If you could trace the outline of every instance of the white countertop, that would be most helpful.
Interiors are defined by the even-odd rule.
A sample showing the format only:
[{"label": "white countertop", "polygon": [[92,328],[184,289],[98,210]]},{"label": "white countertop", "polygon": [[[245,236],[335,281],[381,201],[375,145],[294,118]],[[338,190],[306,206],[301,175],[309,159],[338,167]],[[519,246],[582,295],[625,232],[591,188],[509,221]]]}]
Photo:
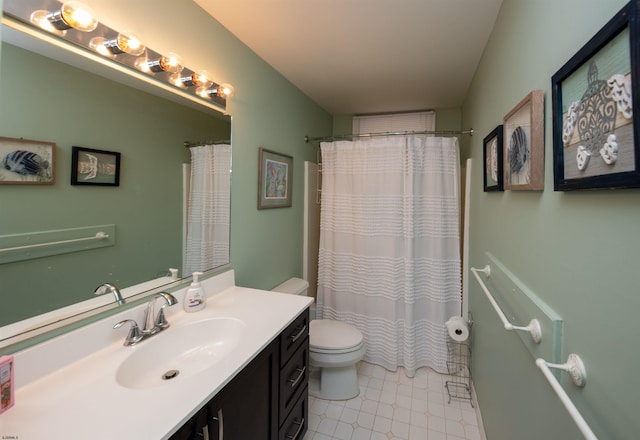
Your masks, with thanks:
[{"label": "white countertop", "polygon": [[22,440],[57,439],[159,439],[168,437],[209,400],[301,313],[313,302],[311,298],[233,286],[233,271],[222,274],[224,282],[232,281],[230,286],[203,281],[208,298],[206,309],[193,313],[182,312],[183,290],[174,294],[179,300],[178,305],[164,309],[171,327],[148,341],[157,338],[191,322],[218,317],[232,317],[242,320],[247,326],[241,341],[231,354],[208,369],[192,376],[177,377],[155,388],[141,389],[124,388],[115,379],[118,366],[136,349],[144,346],[146,339],[133,347],[123,347],[123,342],[128,330],[127,326],[117,330],[110,328],[119,320],[133,317],[141,324],[141,307],[132,309],[15,354],[16,393],[15,406],[0,416],[0,438],[13,438]]}]

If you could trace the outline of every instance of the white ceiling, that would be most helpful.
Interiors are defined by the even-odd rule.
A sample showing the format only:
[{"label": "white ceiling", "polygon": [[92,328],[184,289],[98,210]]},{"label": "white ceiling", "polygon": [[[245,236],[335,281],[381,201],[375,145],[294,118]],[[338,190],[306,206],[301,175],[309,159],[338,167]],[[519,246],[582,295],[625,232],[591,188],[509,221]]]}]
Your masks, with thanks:
[{"label": "white ceiling", "polygon": [[331,114],[360,114],[458,107],[462,104],[503,0],[193,0],[269,64]]}]

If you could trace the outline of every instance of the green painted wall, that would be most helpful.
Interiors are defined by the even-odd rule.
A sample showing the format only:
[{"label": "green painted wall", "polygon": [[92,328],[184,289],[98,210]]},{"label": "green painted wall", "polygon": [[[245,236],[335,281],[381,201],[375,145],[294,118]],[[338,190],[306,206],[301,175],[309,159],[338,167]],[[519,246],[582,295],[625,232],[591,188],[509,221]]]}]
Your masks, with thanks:
[{"label": "green painted wall", "polygon": [[[565,320],[564,360],[569,353],[578,353],[585,362],[588,376],[586,387],[578,389],[562,373],[562,384],[597,436],[608,440],[637,438],[640,425],[637,412],[638,390],[636,371],[639,364],[637,314],[639,308],[637,251],[640,246],[640,235],[637,231],[640,214],[640,190],[553,192],[551,76],[593,36],[626,2],[622,0],[504,0],[499,16],[463,107],[463,125],[473,127],[480,134],[469,140],[467,153],[473,158],[471,206],[470,266],[482,266],[486,263],[485,252],[490,251]],[[505,330],[473,277],[470,281],[470,304],[474,319],[474,381],[488,440],[564,439],[581,439],[581,435],[517,336]],[[484,193],[482,182],[482,138],[501,122],[504,115],[533,89],[545,90],[545,190],[536,192],[508,191],[502,193]]]}]

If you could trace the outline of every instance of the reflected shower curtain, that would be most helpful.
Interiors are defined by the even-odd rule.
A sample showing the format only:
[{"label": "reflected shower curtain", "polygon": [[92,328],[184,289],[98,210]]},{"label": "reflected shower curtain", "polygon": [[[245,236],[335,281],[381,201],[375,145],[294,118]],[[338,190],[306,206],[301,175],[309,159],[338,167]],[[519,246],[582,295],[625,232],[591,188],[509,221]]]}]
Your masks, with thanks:
[{"label": "reflected shower curtain", "polygon": [[367,347],[364,360],[394,371],[401,365],[411,378],[418,367],[428,366],[439,372],[446,372],[447,334],[445,323],[449,317],[460,314],[461,294],[459,171],[458,144],[456,138],[440,138],[413,135],[321,143],[323,169],[318,286],[318,311],[321,317],[352,323],[363,333]]},{"label": "reflected shower curtain", "polygon": [[191,174],[188,204],[186,249],[183,276],[189,276],[195,271],[201,271],[228,263],[230,222],[229,214],[230,204],[230,189],[229,166],[231,158],[231,145],[224,144],[191,147]]}]

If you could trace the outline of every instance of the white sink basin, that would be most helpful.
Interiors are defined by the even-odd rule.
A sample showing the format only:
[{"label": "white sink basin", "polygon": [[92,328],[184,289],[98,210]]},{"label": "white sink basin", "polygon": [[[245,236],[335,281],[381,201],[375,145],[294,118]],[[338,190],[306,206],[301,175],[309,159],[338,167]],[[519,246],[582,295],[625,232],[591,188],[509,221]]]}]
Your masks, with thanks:
[{"label": "white sink basin", "polygon": [[183,379],[207,369],[223,359],[238,345],[246,328],[246,324],[240,320],[233,318],[212,318],[192,323],[178,328],[170,328],[147,340],[143,340],[136,347],[124,348],[134,350],[122,363],[116,371],[116,380],[121,386],[137,389],[150,388],[179,383]]}]

